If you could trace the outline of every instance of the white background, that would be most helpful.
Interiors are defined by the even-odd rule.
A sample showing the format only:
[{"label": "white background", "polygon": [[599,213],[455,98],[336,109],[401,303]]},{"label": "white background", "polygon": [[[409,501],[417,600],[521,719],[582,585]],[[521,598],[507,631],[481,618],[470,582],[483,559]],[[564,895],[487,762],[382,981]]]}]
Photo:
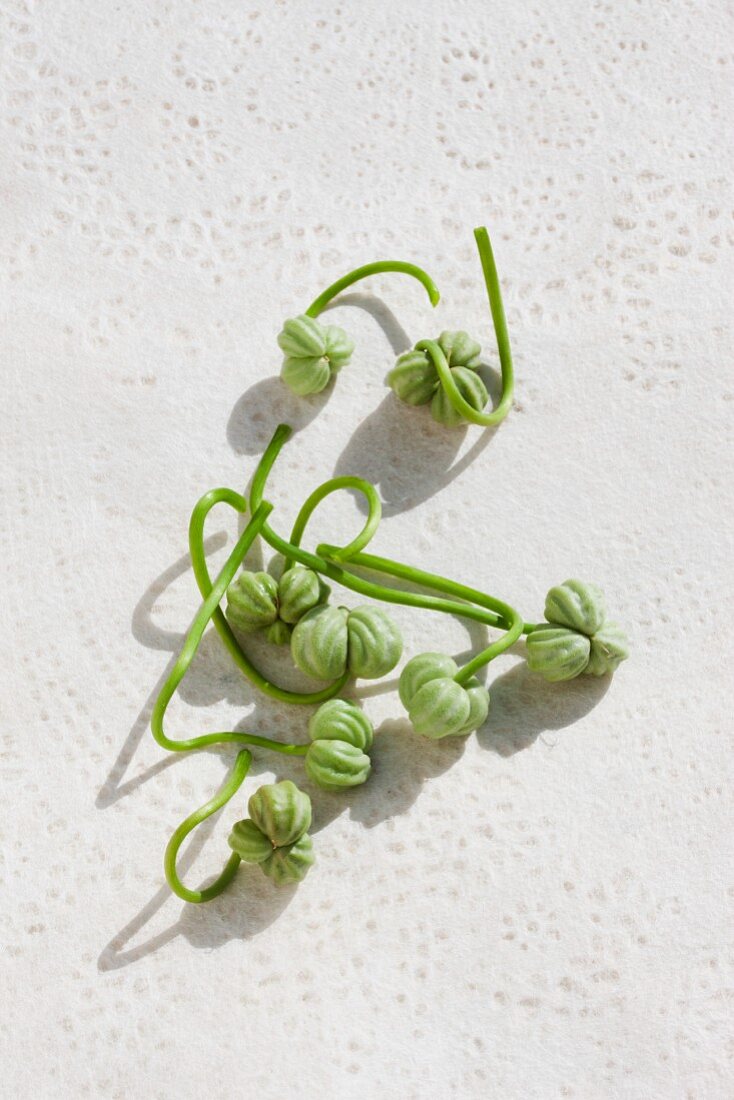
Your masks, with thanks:
[{"label": "white background", "polygon": [[[731,1096],[731,693],[732,413],[731,334],[731,18],[727,3],[458,2],[280,3],[11,1],[2,4],[2,535],[3,1094],[9,1097],[516,1098],[722,1098]],[[215,484],[244,488],[275,424],[284,419],[299,429],[272,475],[273,525],[285,532],[304,494],[336,471],[374,479],[386,503],[375,550],[481,585],[537,619],[547,587],[575,574],[601,584],[635,651],[612,681],[549,686],[525,673],[521,646],[491,667],[493,705],[487,726],[464,743],[429,744],[408,732],[393,684],[356,687],[379,731],[371,782],[353,795],[314,794],[316,866],[299,889],[278,891],[256,869],[242,870],[231,890],[207,907],[184,906],[164,888],[161,853],[172,828],[223,781],[233,751],[167,758],[147,732],[151,698],[198,604],[185,549],[189,510]],[[466,327],[497,360],[471,229],[491,229],[519,374],[515,408],[497,432],[449,432],[393,399],[382,381],[398,350],[445,327]],[[379,277],[329,315],[357,340],[356,356],[327,398],[297,401],[277,381],[279,325],[349,267],[389,256],[424,264],[443,292],[434,314],[419,286],[400,276]],[[170,718],[174,735],[232,727],[303,739],[307,714],[254,695],[210,633]],[[260,753],[242,794],[194,844],[193,885],[222,866],[228,829],[258,782],[303,771]],[[484,631],[427,615],[400,612],[408,656],[429,647],[465,654],[483,644]],[[363,517],[348,495],[325,506],[308,538],[344,540]],[[214,568],[236,525],[215,514],[210,546]]]}]

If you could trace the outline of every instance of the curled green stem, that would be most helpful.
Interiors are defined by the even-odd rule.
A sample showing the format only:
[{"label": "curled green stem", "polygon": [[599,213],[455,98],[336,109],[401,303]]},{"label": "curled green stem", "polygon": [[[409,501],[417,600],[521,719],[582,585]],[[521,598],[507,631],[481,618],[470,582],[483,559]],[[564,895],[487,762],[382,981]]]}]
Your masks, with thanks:
[{"label": "curled green stem", "polygon": [[183,900],[194,903],[207,902],[220,894],[233,879],[241,862],[240,856],[233,852],[230,856],[222,872],[212,884],[201,890],[191,890],[181,882],[176,867],[178,853],[181,845],[190,832],[227,803],[241,786],[248,772],[252,759],[251,753],[244,749],[238,753],[232,771],[223,785],[214,797],[187,817],[176,829],[172,835],[166,848],[164,858],[164,868],[166,879],[172,891]]},{"label": "curled green stem", "polygon": [[385,273],[402,273],[413,277],[423,285],[427,292],[431,305],[435,307],[440,298],[439,292],[433,281],[427,273],[419,267],[413,264],[400,261],[379,261],[361,266],[337,280],[322,292],[311,304],[306,311],[306,315],[316,319],[331,300],[348,287],[361,280],[370,276]]},{"label": "curled green stem", "polygon": [[[370,542],[380,523],[382,511],[380,499],[374,486],[363,478],[348,475],[331,479],[325,482],[310,495],[301,507],[293,526],[290,541],[293,546],[299,547],[307,524],[314,510],[322,500],[332,493],[344,489],[354,489],[362,493],[367,502],[369,511],[368,517],[362,530],[345,548],[335,549],[333,556],[335,560],[345,559],[362,550]],[[292,563],[287,559],[285,569]]]},{"label": "curled green stem", "polygon": [[502,384],[502,394],[497,407],[490,413],[481,412],[473,408],[464,398],[457,387],[442,349],[435,340],[422,340],[415,347],[427,352],[438,374],[440,382],[453,408],[465,419],[480,426],[490,426],[498,424],[507,414],[512,404],[514,388],[514,373],[510,343],[499,280],[489,237],[485,227],[477,227],[474,232],[483,272],[500,360]]}]

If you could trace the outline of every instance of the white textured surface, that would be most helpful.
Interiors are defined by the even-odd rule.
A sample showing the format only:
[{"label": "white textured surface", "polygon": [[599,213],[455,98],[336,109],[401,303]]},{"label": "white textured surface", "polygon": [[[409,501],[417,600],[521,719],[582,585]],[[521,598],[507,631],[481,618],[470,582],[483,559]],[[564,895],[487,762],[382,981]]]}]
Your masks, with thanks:
[{"label": "white textured surface", "polygon": [[[314,1097],[703,1098],[731,1097],[731,656],[732,453],[731,298],[731,22],[725,2],[519,5],[513,2],[169,3],[3,2],[2,7],[2,417],[3,661],[3,1095],[8,1097]],[[634,638],[634,656],[610,684],[550,688],[525,674],[519,652],[497,663],[490,723],[466,744],[424,744],[405,731],[395,691],[358,692],[381,731],[372,781],[352,797],[315,796],[317,866],[299,890],[278,892],[254,869],[209,907],[185,907],[162,887],[161,851],[172,827],[222,781],[231,752],[166,760],[146,731],[150,697],[197,604],[185,559],[188,510],[207,487],[245,484],[274,424],[285,418],[301,428],[272,476],[277,525],[285,531],[302,494],[337,470],[376,479],[388,505],[376,548],[479,583],[537,617],[546,587],[572,574],[597,580]],[[448,434],[384,394],[393,346],[457,325],[476,333],[496,360],[471,229],[484,222],[493,234],[517,361],[517,407],[497,433]],[[297,403],[276,381],[278,325],[349,266],[388,255],[424,263],[444,293],[435,317],[417,285],[393,275],[332,314],[356,336],[359,351],[327,402]],[[255,697],[209,635],[173,716],[178,732],[227,727],[302,736],[305,716]],[[483,632],[402,613],[409,653],[432,645],[458,652],[480,644]],[[218,868],[240,799],[197,844],[192,883]],[[318,534],[337,537],[361,518],[348,499],[325,508]],[[215,560],[232,527],[213,518]]]}]

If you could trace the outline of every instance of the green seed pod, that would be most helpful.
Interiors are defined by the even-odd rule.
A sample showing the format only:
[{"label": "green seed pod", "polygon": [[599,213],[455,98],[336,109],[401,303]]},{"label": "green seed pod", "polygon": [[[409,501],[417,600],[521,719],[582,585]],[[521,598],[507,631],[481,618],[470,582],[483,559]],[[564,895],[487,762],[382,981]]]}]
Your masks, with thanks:
[{"label": "green seed pod", "polygon": [[469,717],[466,722],[454,736],[461,736],[466,735],[481,727],[487,719],[490,702],[489,691],[475,678],[471,678],[463,687],[469,699],[470,707]]},{"label": "green seed pod", "polygon": [[306,396],[318,393],[325,389],[331,379],[331,368],[325,357],[296,358],[288,356],[283,362],[281,369],[281,378],[290,389],[298,396]]},{"label": "green seed pod", "polygon": [[402,654],[402,638],[397,627],[390,617],[378,607],[363,606],[350,611],[347,622],[349,669],[354,676],[369,679],[376,679],[382,677],[395,668]]},{"label": "green seed pod", "polygon": [[278,583],[278,617],[285,623],[294,624],[300,620],[306,612],[323,602],[320,579],[317,573],[306,567],[296,564],[283,573]]},{"label": "green seed pod", "polygon": [[459,669],[452,658],[444,654],[428,652],[410,659],[401,673],[399,691],[401,701],[408,711],[411,722],[418,733],[436,740],[446,736],[463,736],[480,727],[486,719],[489,707],[489,694],[475,677],[464,686],[453,680]]},{"label": "green seed pod", "polygon": [[350,610],[329,605],[320,605],[306,614],[295,626],[291,641],[291,651],[293,659],[298,668],[317,679],[330,680],[338,678],[348,668],[353,675],[368,679],[379,678],[395,667],[402,653],[402,640],[398,629],[389,617],[378,608],[368,606]]},{"label": "green seed pod", "polygon": [[541,624],[526,637],[526,651],[528,667],[533,671],[541,674],[549,681],[553,682],[571,679],[582,673],[586,668],[589,662],[591,643],[587,636],[570,629],[550,624]]},{"label": "green seed pod", "polygon": [[342,328],[334,325],[329,325],[324,328],[326,348],[326,357],[331,367],[332,371],[336,372],[348,364],[354,351],[354,343]]},{"label": "green seed pod", "polygon": [[280,645],[286,645],[290,643],[292,628],[286,623],[278,618],[266,631],[266,638],[271,644]]},{"label": "green seed pod", "polygon": [[322,326],[317,320],[304,315],[286,321],[278,338],[278,343],[285,356],[280,376],[297,395],[306,395],[320,392],[327,386],[333,372],[337,371],[348,363],[354,350],[354,344],[339,326]]},{"label": "green seed pod", "polygon": [[294,884],[302,881],[315,861],[313,850],[312,840],[308,834],[304,834],[297,841],[292,844],[274,849],[269,857],[260,864],[261,870],[277,885],[285,885]]},{"label": "green seed pod", "polygon": [[588,664],[584,670],[585,674],[599,676],[615,671],[621,662],[627,659],[629,655],[629,643],[624,631],[615,623],[606,621],[591,639],[591,650]]},{"label": "green seed pod", "polygon": [[547,595],[545,605],[545,618],[551,623],[569,628],[590,636],[597,632],[605,620],[606,611],[603,593],[596,585],[585,583],[575,579],[569,579],[562,584],[551,588]]},{"label": "green seed pod", "polygon": [[373,728],[371,722],[360,708],[347,700],[337,698],[329,700],[321,705],[309,721],[308,731],[311,741],[339,740],[350,744],[361,750],[369,750],[373,741]]},{"label": "green seed pod", "polygon": [[443,678],[453,678],[458,671],[458,667],[452,658],[444,654],[431,652],[427,652],[413,657],[403,668],[399,682],[399,697],[404,707],[408,709],[413,698],[423,685],[434,679]]},{"label": "green seed pod", "polygon": [[[488,400],[488,393],[482,380],[476,372],[466,367],[454,367],[451,372],[452,377],[461,395],[476,411],[481,412],[484,408]],[[453,407],[443,387],[439,386],[431,402],[431,414],[436,421],[450,427],[455,427],[467,422],[462,414]]]},{"label": "green seed pod", "polygon": [[[402,354],[387,377],[387,383],[401,400],[410,405],[421,405],[431,402],[431,411],[435,420],[448,426],[456,426],[465,421],[462,415],[455,410],[446,396],[440,383],[438,374],[429,355],[425,352],[416,348]],[[437,341],[445,356],[455,382],[464,399],[478,411],[482,411],[487,403],[488,395],[482,379],[475,373],[480,364],[481,346],[464,331],[443,331]]]},{"label": "green seed pod", "polygon": [[302,359],[309,358],[320,358],[326,354],[326,341],[324,327],[316,320],[306,315],[301,315],[294,318],[286,320],[280,333],[277,338],[278,345],[287,357]]},{"label": "green seed pod", "polygon": [[352,787],[362,784],[367,780],[371,770],[370,758],[357,746],[348,742],[336,739],[319,739],[311,742],[305,757],[305,770],[310,779],[319,786],[328,790]]},{"label": "green seed pod", "polygon": [[445,356],[450,367],[461,367],[476,370],[480,365],[481,346],[464,331],[443,331],[439,337],[438,342]]},{"label": "green seed pod", "polygon": [[261,863],[273,854],[273,845],[270,839],[248,818],[235,823],[228,839],[229,846],[237,853],[244,862],[253,863]]},{"label": "green seed pod", "polygon": [[418,690],[411,700],[408,710],[410,720],[416,732],[431,739],[440,739],[447,736],[460,735],[470,718],[472,708],[469,695],[465,689],[454,680],[446,677],[431,680]]},{"label": "green seed pod", "polygon": [[346,668],[348,651],[347,609],[326,604],[317,606],[303,616],[294,628],[291,640],[291,653],[296,666],[308,675],[321,680],[334,680],[343,674]]},{"label": "green seed pod", "polygon": [[427,404],[436,391],[439,381],[437,372],[425,352],[417,350],[410,350],[400,355],[387,377],[386,381],[401,401],[412,406]]},{"label": "green seed pod", "polygon": [[227,617],[234,627],[244,632],[250,632],[272,624],[278,616],[278,587],[276,582],[268,573],[258,572],[242,571],[227,589]]},{"label": "green seed pod", "polygon": [[267,836],[275,847],[280,847],[294,843],[307,831],[311,822],[311,803],[308,795],[303,792],[289,779],[278,783],[261,786],[249,799],[248,808],[250,816],[256,827]]}]

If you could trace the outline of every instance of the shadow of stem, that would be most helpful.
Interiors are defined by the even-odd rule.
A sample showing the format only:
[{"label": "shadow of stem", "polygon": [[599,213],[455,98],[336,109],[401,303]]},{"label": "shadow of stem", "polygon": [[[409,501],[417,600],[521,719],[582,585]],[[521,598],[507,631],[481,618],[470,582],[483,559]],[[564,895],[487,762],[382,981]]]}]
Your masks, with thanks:
[{"label": "shadow of stem", "polygon": [[[219,897],[202,906],[184,903],[177,920],[167,928],[140,944],[126,949],[126,945],[151,921],[167,902],[176,900],[167,885],[163,885],[143,908],[105,946],[98,959],[98,969],[104,972],[123,968],[150,956],[181,935],[196,947],[213,949],[235,938],[249,939],[265,929],[281,914],[296,893],[294,888],[275,888],[256,867],[242,866],[233,884]],[[179,870],[182,875],[190,868],[211,835],[217,814],[197,828],[179,862]]]},{"label": "shadow of stem", "polygon": [[324,313],[343,306],[352,306],[362,310],[373,318],[382,330],[390,345],[393,355],[397,356],[410,349],[411,345],[410,337],[390,308],[377,296],[363,292],[353,292],[340,295],[326,306]]},{"label": "shadow of stem", "polygon": [[[171,671],[186,634],[164,630],[153,621],[153,609],[155,604],[170,586],[191,568],[189,555],[185,554],[155,578],[140,598],[133,612],[131,626],[133,637],[148,649],[172,652],[169,661],[139,711],[96,798],[95,804],[99,809],[107,808],[151,778],[171,766],[175,758],[167,758],[159,762],[146,772],[125,783],[121,782],[144,736],[149,730],[150,719],[155,701]],[[222,532],[205,540],[205,553],[212,554],[228,541]]]}]

